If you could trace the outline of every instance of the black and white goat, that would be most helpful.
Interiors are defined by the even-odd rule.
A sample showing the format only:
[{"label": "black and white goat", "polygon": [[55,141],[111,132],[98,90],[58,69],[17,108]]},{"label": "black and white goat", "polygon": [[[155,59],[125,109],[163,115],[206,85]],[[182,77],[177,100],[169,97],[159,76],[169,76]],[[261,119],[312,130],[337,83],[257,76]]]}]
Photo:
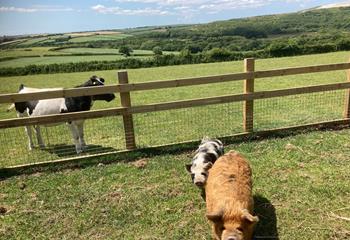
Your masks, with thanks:
[{"label": "black and white goat", "polygon": [[201,142],[201,143],[196,151],[193,159],[191,164],[187,164],[186,167],[187,170],[191,175],[192,180],[194,184],[200,188],[203,188],[206,182],[208,175],[208,171],[213,165],[216,160],[224,153],[224,149],[223,145],[221,141],[217,139],[213,139],[206,137],[204,137]]},{"label": "black and white goat", "polygon": [[[96,95],[76,97],[60,98],[19,102],[14,103],[9,109],[14,108],[16,109],[18,117],[23,117],[30,116],[30,117],[54,114],[66,113],[84,111],[90,110],[94,101],[99,100],[103,100],[109,102],[115,98],[115,94],[100,94]],[[83,129],[84,120],[75,120],[67,123],[72,133],[76,151],[79,155],[86,147]],[[78,88],[82,87],[103,86],[104,84],[104,79],[93,75],[87,82],[75,87]],[[19,88],[19,93],[30,93],[51,90],[59,90],[63,88],[52,88],[42,89],[25,87],[22,83]],[[41,134],[40,126],[35,124],[34,128],[36,133],[38,144],[41,148],[45,147]],[[29,149],[32,150],[34,146],[32,135],[32,128],[29,126],[24,126],[29,140]],[[53,126],[58,124],[49,124]]]}]

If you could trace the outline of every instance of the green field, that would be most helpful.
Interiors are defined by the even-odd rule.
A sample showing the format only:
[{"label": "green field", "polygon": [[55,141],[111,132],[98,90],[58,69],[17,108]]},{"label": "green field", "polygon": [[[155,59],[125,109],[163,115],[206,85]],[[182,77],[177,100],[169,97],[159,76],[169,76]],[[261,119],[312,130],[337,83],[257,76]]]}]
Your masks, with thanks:
[{"label": "green field", "polygon": [[[165,151],[158,155],[139,154],[114,156],[108,159],[116,162],[109,165],[97,165],[103,158],[91,162],[96,162],[91,166],[83,169],[75,168],[52,172],[46,172],[8,178],[0,182],[1,191],[0,198],[0,206],[8,212],[0,216],[0,239],[141,239],[188,239],[199,240],[210,239],[210,227],[205,218],[205,204],[195,186],[190,183],[190,177],[183,166],[190,161],[193,151],[183,152],[169,152]],[[349,151],[350,131],[346,130],[305,133],[293,136],[225,145],[226,150],[235,149],[244,154],[250,161],[253,171],[255,210],[260,219],[255,233],[256,239],[286,239],[316,240],[323,239],[344,240],[350,238],[350,223],[345,219],[350,217]],[[144,167],[136,167],[135,159],[143,161]]]},{"label": "green field", "polygon": [[[96,61],[113,61],[121,59],[125,59],[125,57],[119,53],[119,49],[101,48],[67,48],[59,50],[53,50],[56,48],[44,47],[35,47],[31,48],[22,48],[7,50],[0,50],[0,68],[11,67],[24,67],[30,65],[35,65],[69,63],[85,62]],[[154,55],[153,51],[147,50],[133,50],[130,57],[135,58],[145,58],[150,57]],[[164,51],[163,54],[178,54],[178,52],[172,52]],[[7,59],[12,58],[14,59]]]},{"label": "green field", "polygon": [[15,59],[6,61],[0,62],[0,68],[11,67],[22,67],[34,64],[37,65],[51,64],[70,63],[86,62],[95,61],[113,61],[121,59],[122,59],[126,58],[120,55],[90,55],[88,56],[57,56],[35,57],[28,57]]},{"label": "green field", "polygon": [[75,54],[120,54],[118,49],[102,48],[64,48],[66,49],[57,50],[56,52],[68,53]]},{"label": "green field", "polygon": [[132,35],[122,34],[113,34],[109,35],[96,35],[77,37],[73,37],[73,38],[69,40],[69,42],[78,43],[85,42],[102,41],[106,41],[117,40],[125,38],[130,36]]},{"label": "green field", "polygon": [[50,54],[51,55],[62,55],[62,53],[58,51],[50,51],[51,47],[36,47],[34,48],[23,48],[4,50],[0,50],[0,60],[4,58],[10,58],[8,57],[15,58],[25,57],[36,56],[42,56]]}]

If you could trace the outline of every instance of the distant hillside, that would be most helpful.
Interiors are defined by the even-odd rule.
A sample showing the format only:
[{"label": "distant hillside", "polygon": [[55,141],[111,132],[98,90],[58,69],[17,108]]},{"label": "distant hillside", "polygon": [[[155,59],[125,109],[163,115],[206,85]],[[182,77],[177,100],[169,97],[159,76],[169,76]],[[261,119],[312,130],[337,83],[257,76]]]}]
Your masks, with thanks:
[{"label": "distant hillside", "polygon": [[341,38],[345,38],[349,36],[350,30],[350,8],[331,8],[297,13],[263,16],[221,21],[205,24],[172,27],[172,26],[154,29],[150,29],[146,32],[129,39],[131,44],[142,48],[149,49],[157,45],[166,50],[180,50],[189,45],[191,45],[199,51],[208,50],[217,47],[224,47],[232,50],[241,51],[263,49],[276,40],[290,40],[291,38],[303,44],[313,44],[317,42],[329,43]]},{"label": "distant hillside", "polygon": [[323,5],[316,8],[317,9],[321,9],[334,8],[349,7],[350,7],[350,1],[346,1],[346,2],[335,3],[331,4]]},{"label": "distant hillside", "polygon": [[350,7],[330,8],[323,7],[326,9],[316,9],[294,13],[262,16],[213,22],[206,24],[147,27],[119,30],[109,30],[108,35],[98,32],[83,35],[61,34],[33,37],[19,41],[14,41],[10,44],[0,45],[1,48],[47,46],[64,48],[69,47],[116,48],[127,45],[133,49],[152,50],[156,48],[165,51],[180,51],[185,54],[207,53],[214,50],[214,55],[219,55],[219,60],[223,54],[226,59],[235,59],[249,56],[256,57],[264,57],[294,55],[328,52],[343,50],[350,50]]}]

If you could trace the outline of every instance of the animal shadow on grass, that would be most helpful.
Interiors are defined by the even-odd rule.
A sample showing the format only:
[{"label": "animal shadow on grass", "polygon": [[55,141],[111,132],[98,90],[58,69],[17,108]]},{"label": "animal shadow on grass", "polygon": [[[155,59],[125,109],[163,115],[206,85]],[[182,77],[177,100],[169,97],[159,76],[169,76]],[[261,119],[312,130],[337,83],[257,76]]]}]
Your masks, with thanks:
[{"label": "animal shadow on grass", "polygon": [[118,150],[111,147],[104,147],[100,145],[94,145],[90,144],[86,146],[86,148],[82,154],[77,154],[74,145],[56,144],[58,145],[52,145],[47,148],[43,149],[51,154],[54,154],[59,157],[69,157],[84,156],[84,154],[94,154],[103,153],[114,152]]},{"label": "animal shadow on grass", "polygon": [[275,208],[271,203],[269,200],[264,197],[259,195],[255,195],[254,197],[255,213],[259,218],[259,222],[257,223],[254,236],[254,240],[263,239],[279,239],[278,235],[277,226],[277,221]]}]

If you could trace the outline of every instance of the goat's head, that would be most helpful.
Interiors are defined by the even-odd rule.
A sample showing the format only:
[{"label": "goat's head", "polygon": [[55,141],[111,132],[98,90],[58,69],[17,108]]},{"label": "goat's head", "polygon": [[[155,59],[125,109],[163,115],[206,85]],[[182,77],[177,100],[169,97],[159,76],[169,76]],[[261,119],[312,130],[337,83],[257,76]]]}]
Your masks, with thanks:
[{"label": "goat's head", "polygon": [[[98,77],[94,75],[87,81],[83,84],[77,87],[85,87],[100,86],[104,86],[105,79]],[[99,95],[94,95],[92,96],[92,100],[103,100],[108,102],[112,101],[115,97],[115,95],[113,94],[97,94]]]}]

